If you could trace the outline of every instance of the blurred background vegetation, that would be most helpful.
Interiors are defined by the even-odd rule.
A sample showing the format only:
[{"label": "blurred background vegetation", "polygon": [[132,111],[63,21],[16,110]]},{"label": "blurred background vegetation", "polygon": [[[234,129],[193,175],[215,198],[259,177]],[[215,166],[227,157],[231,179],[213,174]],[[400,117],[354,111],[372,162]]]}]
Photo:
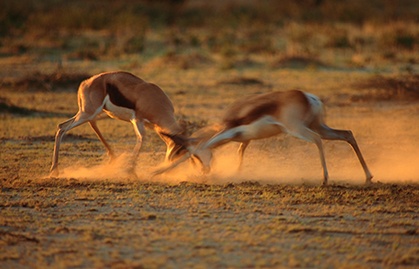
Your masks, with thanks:
[{"label": "blurred background vegetation", "polygon": [[220,68],[232,68],[258,64],[252,56],[262,55],[276,60],[269,63],[270,67],[281,67],[291,56],[296,64],[310,60],[310,64],[324,67],[328,64],[361,67],[374,63],[401,62],[416,66],[418,59],[414,51],[418,49],[419,31],[418,23],[419,13],[419,2],[415,0],[299,0],[262,0],[258,1],[246,0],[209,1],[201,0],[165,0],[161,1],[143,0],[74,0],[70,1],[62,0],[2,0],[0,4],[0,57],[28,54],[43,60],[103,60],[132,55],[140,56],[143,63],[155,59],[163,59],[166,65],[171,63],[181,68],[186,69],[216,62]]}]

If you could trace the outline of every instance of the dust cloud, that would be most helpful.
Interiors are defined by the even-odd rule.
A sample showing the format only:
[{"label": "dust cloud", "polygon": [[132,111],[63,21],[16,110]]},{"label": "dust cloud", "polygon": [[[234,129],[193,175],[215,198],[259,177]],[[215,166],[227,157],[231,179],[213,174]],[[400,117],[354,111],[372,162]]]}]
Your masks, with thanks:
[{"label": "dust cloud", "polygon": [[[188,160],[171,171],[159,176],[151,177],[152,172],[161,165],[164,158],[164,153],[141,153],[137,161],[136,178],[129,173],[127,169],[130,157],[128,153],[123,154],[110,163],[105,161],[101,164],[89,167],[81,165],[75,165],[65,168],[61,172],[61,176],[80,180],[137,181],[148,181],[170,183],[176,184],[183,181],[211,184],[238,183],[245,181],[257,181],[263,183],[284,184],[322,184],[323,174],[319,154],[315,145],[289,136],[281,136],[274,138],[266,139],[252,142],[245,153],[243,167],[238,170],[238,143],[231,143],[215,150],[211,173],[205,175],[201,173],[200,167],[195,167]],[[357,121],[357,129],[353,131],[370,170],[374,177],[372,182],[393,183],[419,183],[419,124],[407,116],[393,115],[398,118],[390,123],[387,115],[374,115]],[[365,183],[365,174],[355,154],[348,143],[340,141],[324,141],[324,146],[327,165],[329,172],[329,183],[360,184]]]},{"label": "dust cloud", "polygon": [[374,131],[369,139],[371,141],[366,149],[369,151],[369,155],[371,170],[375,176],[375,181],[386,182],[390,182],[419,183],[419,121],[417,116],[413,114],[408,109],[405,111],[400,111],[394,114],[380,116],[370,123]]},{"label": "dust cloud", "polygon": [[71,178],[76,178],[79,180],[87,180],[91,181],[98,180],[104,180],[121,181],[126,179],[130,176],[128,171],[129,153],[124,153],[112,160],[113,161],[106,160],[102,163],[97,165],[89,166],[84,166],[82,163],[78,163],[65,168],[61,168],[60,173],[60,177]]},{"label": "dust cloud", "polygon": [[[246,152],[242,169],[238,170],[238,143],[231,143],[215,151],[212,171],[205,181],[217,183],[251,181],[257,181],[265,183],[306,184],[321,184],[323,176],[318,150],[315,145],[289,136],[280,137],[251,142]],[[352,129],[373,177],[373,182],[390,183],[419,183],[419,123],[417,117],[413,116],[411,110],[398,109],[396,112],[389,110],[374,112],[363,117],[357,116],[348,120],[340,120],[342,125]],[[341,141],[323,141],[330,183],[361,184],[365,183],[365,175],[357,156],[348,143]]]}]

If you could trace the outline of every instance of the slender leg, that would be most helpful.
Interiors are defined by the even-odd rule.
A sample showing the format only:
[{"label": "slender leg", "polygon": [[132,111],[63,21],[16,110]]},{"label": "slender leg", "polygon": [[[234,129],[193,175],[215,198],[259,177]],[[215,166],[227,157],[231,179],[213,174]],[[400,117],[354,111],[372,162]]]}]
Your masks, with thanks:
[{"label": "slender leg", "polygon": [[205,144],[202,148],[215,148],[231,141],[235,138],[241,135],[242,133],[240,126],[235,128],[226,130],[221,132],[217,134],[207,142]]},{"label": "slender leg", "polygon": [[366,176],[366,184],[370,184],[373,176],[369,170],[361,152],[357,143],[351,131],[347,130],[339,130],[333,129],[323,124],[318,128],[319,133],[323,139],[330,140],[339,140],[348,142],[352,147],[356,154],[363,168],[364,172]]},{"label": "slender leg", "polygon": [[110,157],[110,161],[112,161],[115,157],[114,153],[110,146],[106,141],[97,126],[96,121],[89,121],[89,123],[92,128],[101,142],[103,143],[107,151],[107,155]]},{"label": "slender leg", "polygon": [[319,135],[316,133],[312,132],[313,141],[316,145],[318,149],[322,166],[323,168],[323,185],[327,185],[328,181],[328,170],[326,164],[324,152],[321,139]]},{"label": "slender leg", "polygon": [[326,164],[324,152],[321,139],[316,133],[314,143],[315,143],[319,151],[321,163],[323,168],[323,175],[324,173],[323,180],[323,185],[327,185],[328,183],[328,170]]},{"label": "slender leg", "polygon": [[321,136],[315,132],[304,126],[298,126],[297,128],[293,128],[294,131],[290,132],[290,134],[307,141],[310,142],[315,143],[318,149],[320,157],[322,168],[323,166],[323,185],[327,185],[328,181],[328,171],[326,163],[325,158],[324,152],[321,139]]},{"label": "slender leg", "polygon": [[59,151],[61,142],[63,137],[66,132],[82,124],[87,122],[89,119],[82,113],[77,113],[75,116],[63,122],[58,125],[58,129],[55,136],[54,152],[53,153],[52,165],[50,169],[50,175],[51,177],[55,177],[59,175],[58,167]]},{"label": "slender leg", "polygon": [[239,161],[238,170],[240,170],[242,166],[244,153],[250,142],[251,141],[245,141],[247,142],[242,142],[239,147],[238,151],[239,157]]},{"label": "slender leg", "polygon": [[257,130],[263,127],[271,126],[276,128],[278,134],[287,131],[285,125],[279,122],[275,119],[270,116],[266,116],[255,122],[249,125],[243,125],[222,131],[217,134],[206,143],[202,148],[215,148],[231,141],[236,141],[241,143],[238,150],[239,156],[239,164],[238,169],[240,169],[242,164],[243,160],[244,153],[251,140],[258,138]]},{"label": "slender leg", "polygon": [[143,138],[145,134],[145,130],[144,123],[135,119],[131,120],[132,125],[133,124],[135,132],[137,136],[137,140],[136,144],[134,148],[132,159],[131,167],[130,168],[131,172],[135,175],[135,164],[139,154],[143,142]]},{"label": "slender leg", "polygon": [[168,171],[173,169],[183,162],[190,158],[191,158],[191,154],[188,153],[182,156],[178,159],[166,166],[162,168],[160,168],[152,172],[152,175],[153,177]]},{"label": "slender leg", "polygon": [[[212,158],[212,154],[211,150],[222,145],[234,140],[242,135],[242,131],[239,126],[235,128],[226,130],[225,130],[218,133],[200,147],[191,155],[187,154],[188,158],[190,157],[194,164],[197,160],[201,164],[203,173],[206,174],[210,172],[210,166]],[[180,162],[176,160],[176,164],[172,164],[165,168],[155,172],[155,174],[159,174],[167,171],[177,166]],[[182,161],[187,160],[183,157],[179,159]],[[238,153],[242,155],[245,152],[243,147],[243,153]],[[242,157],[238,156],[242,159]]]}]

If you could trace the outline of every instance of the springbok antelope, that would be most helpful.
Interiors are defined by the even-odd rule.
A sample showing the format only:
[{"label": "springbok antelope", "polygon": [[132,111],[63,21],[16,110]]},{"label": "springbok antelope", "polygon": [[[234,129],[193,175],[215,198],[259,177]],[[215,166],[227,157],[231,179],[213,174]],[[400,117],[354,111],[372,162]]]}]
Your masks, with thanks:
[{"label": "springbok antelope", "polygon": [[[330,128],[324,123],[323,116],[324,111],[322,102],[317,96],[297,90],[293,90],[282,92],[273,92],[251,96],[235,102],[230,107],[226,112],[219,132],[209,138],[201,137],[202,140],[201,145],[196,148],[194,153],[188,157],[199,160],[202,164],[205,171],[209,171],[212,157],[211,150],[231,141],[241,142],[238,150],[239,156],[239,168],[242,163],[244,153],[251,140],[261,139],[271,137],[282,133],[286,133],[309,142],[315,143],[319,151],[321,163],[323,168],[323,184],[326,185],[328,181],[328,173],[321,139],[332,140],[340,140],[348,142],[352,147],[356,154],[364,170],[366,177],[366,184],[371,183],[372,175],[369,170],[353,135],[351,131],[347,130],[338,130]],[[184,156],[166,168],[157,172],[164,172],[173,168],[187,158]]]},{"label": "springbok antelope", "polygon": [[96,75],[82,82],[79,87],[78,92],[78,102],[79,110],[76,115],[58,125],[58,130],[56,133],[54,150],[50,175],[55,176],[59,176],[58,165],[58,159],[60,144],[65,133],[70,130],[82,124],[88,122],[96,134],[99,139],[104,145],[111,160],[115,156],[110,146],[105,140],[97,126],[96,122],[100,117],[103,112],[112,118],[118,119],[132,123],[137,137],[137,141],[133,151],[132,162],[130,166],[130,172],[134,173],[135,163],[140,151],[145,133],[145,127],[154,129],[167,146],[165,160],[170,162],[177,158],[176,156],[184,151],[188,151],[188,140],[182,135],[183,129],[175,120],[173,104],[161,88],[154,84],[146,82],[130,73],[124,72],[109,72]]}]

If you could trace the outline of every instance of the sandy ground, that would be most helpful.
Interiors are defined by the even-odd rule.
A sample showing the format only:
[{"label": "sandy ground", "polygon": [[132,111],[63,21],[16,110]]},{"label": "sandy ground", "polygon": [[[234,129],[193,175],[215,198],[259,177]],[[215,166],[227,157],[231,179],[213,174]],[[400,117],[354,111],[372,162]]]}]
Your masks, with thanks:
[{"label": "sandy ground", "polygon": [[[163,158],[163,153],[145,152],[140,156],[136,180],[126,175],[123,169],[127,154],[123,154],[115,163],[108,164],[100,144],[94,139],[70,138],[63,143],[62,160],[62,177],[49,179],[47,175],[52,146],[51,137],[36,140],[6,139],[2,140],[2,184],[0,196],[0,268],[278,268],[415,268],[419,265],[418,206],[419,193],[415,136],[406,130],[404,136],[397,135],[398,129],[378,121],[370,124],[395,133],[370,139],[362,132],[355,132],[371,169],[375,176],[373,186],[364,186],[363,172],[350,147],[344,143],[325,143],[331,179],[330,187],[321,187],[321,168],[315,146],[290,137],[285,137],[256,142],[249,147],[242,172],[237,173],[236,145],[229,145],[216,151],[216,159],[211,175],[203,176],[186,163],[172,173],[151,179],[149,173]],[[408,119],[397,124],[408,128]],[[399,139],[399,143],[385,143],[392,139]]]},{"label": "sandy ground", "polygon": [[[246,154],[242,172],[237,172],[236,143],[217,149],[211,175],[203,176],[186,162],[171,173],[153,178],[149,174],[164,158],[164,144],[150,130],[138,162],[136,179],[125,174],[124,166],[135,141],[132,126],[111,119],[99,123],[105,135],[121,155],[116,162],[108,164],[103,147],[88,126],[77,128],[66,137],[62,145],[60,159],[61,177],[48,178],[56,124],[71,116],[77,109],[75,93],[67,90],[54,92],[16,91],[12,88],[2,91],[0,96],[26,113],[13,113],[11,105],[1,114],[0,227],[0,268],[417,268],[419,264],[419,184],[418,104],[409,100],[356,102],[350,100],[360,93],[346,82],[364,78],[364,74],[336,72],[274,71],[251,71],[240,75],[262,78],[266,86],[254,85],[225,85],[216,82],[238,74],[233,71],[212,72],[188,71],[178,77],[173,69],[171,75],[161,75],[160,80],[176,105],[177,113],[194,122],[202,120],[209,124],[216,122],[227,104],[236,98],[250,93],[295,87],[299,84],[322,97],[326,104],[328,124],[333,127],[352,130],[374,176],[373,185],[365,186],[363,171],[350,146],[343,142],[324,142],[331,186],[321,187],[322,174],[317,150],[314,145],[286,136],[252,142]],[[156,72],[144,73],[152,80]]]},{"label": "sandy ground", "polygon": [[419,262],[418,214],[419,187],[415,185],[378,184],[369,187],[337,185],[326,187],[304,185],[262,184],[250,182],[211,185],[185,182],[174,184],[150,182],[80,182],[74,179],[64,180],[57,179],[17,186],[3,187],[1,194],[1,247],[0,264],[2,268],[52,267],[57,268],[270,268],[375,268],[416,268]]}]

